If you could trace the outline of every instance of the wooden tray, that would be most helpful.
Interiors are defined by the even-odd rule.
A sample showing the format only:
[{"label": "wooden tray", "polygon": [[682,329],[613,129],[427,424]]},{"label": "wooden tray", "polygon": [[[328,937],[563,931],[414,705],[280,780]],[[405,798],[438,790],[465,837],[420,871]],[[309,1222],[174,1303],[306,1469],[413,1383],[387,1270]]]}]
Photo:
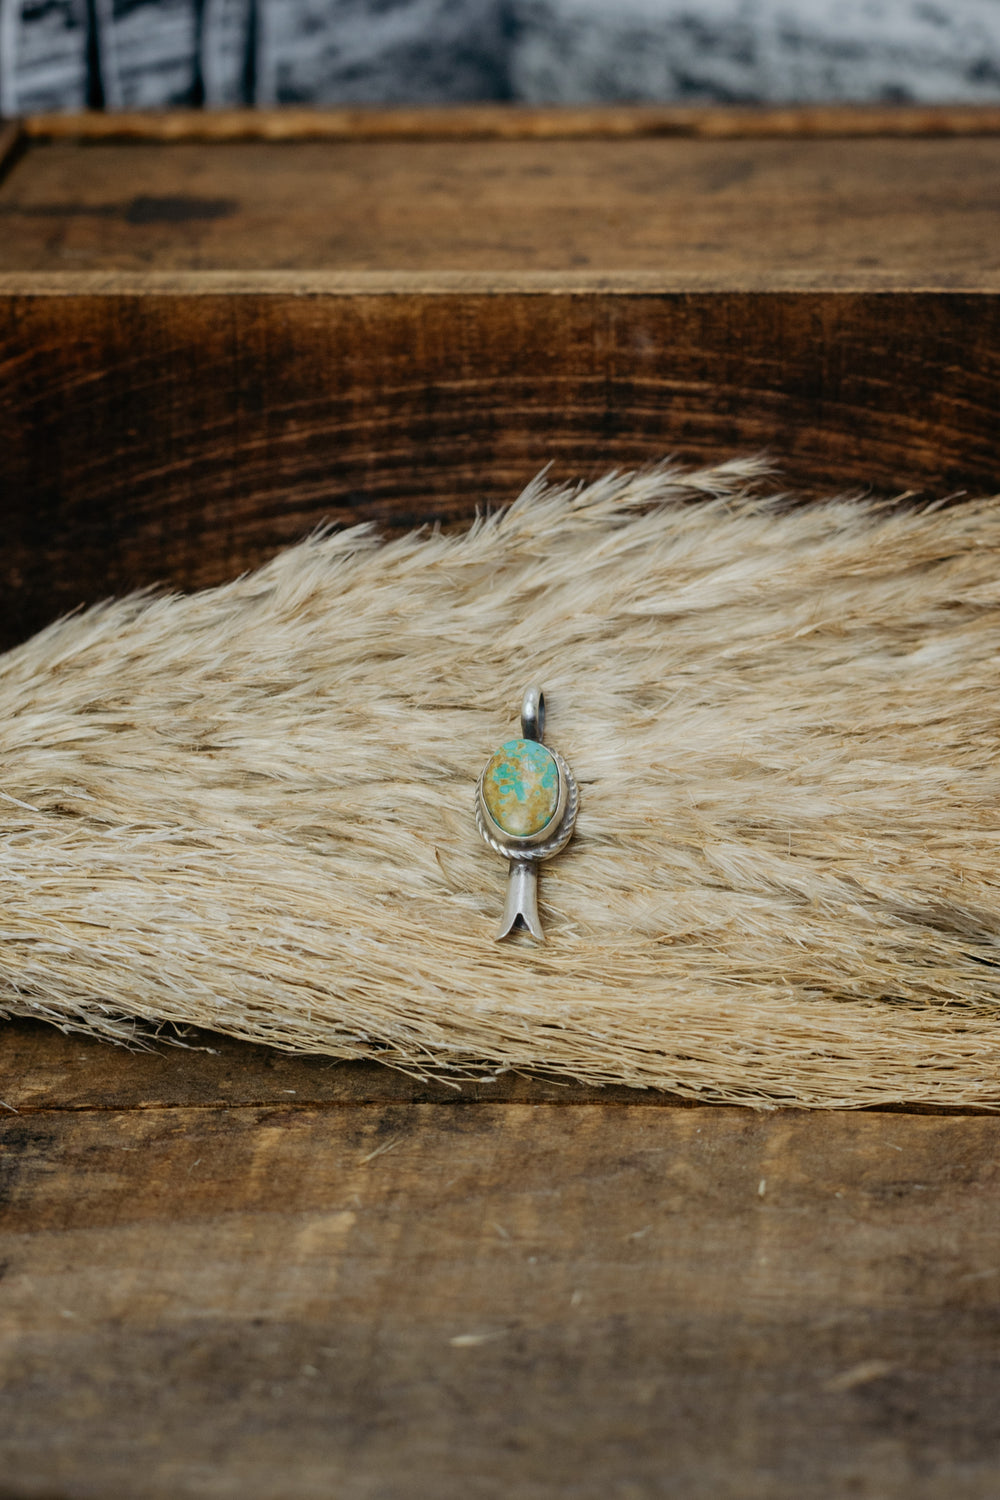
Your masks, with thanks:
[{"label": "wooden tray", "polygon": [[941,495],[996,489],[1000,362],[1000,111],[548,112],[484,109],[459,112],[52,118],[9,127],[0,196],[0,426],[5,501],[0,534],[0,642],[16,640],[77,603],[159,580],[187,588],[218,582],[261,561],[323,519],[373,517],[388,525],[468,518],[477,505],[504,503],[547,462],[567,478],[676,455],[692,462],[769,449],[792,485],[814,494],[861,486]]},{"label": "wooden tray", "polygon": [[[992,1500],[1000,1488],[996,1422],[1000,1121],[963,1114],[750,1112],[516,1078],[455,1093],[365,1068],[192,1036],[206,1051],[129,1054],[24,1021],[0,1027],[0,1496],[13,1497],[237,1497],[241,1500],[659,1500],[782,1500],[851,1495],[863,1500]],[[766,447],[807,493],[862,485],[940,495],[997,489],[1000,388],[1000,111],[476,111],[37,119],[6,131],[0,197],[0,575],[5,639],[14,641],[67,607],[142,583],[212,584],[260,561],[322,519],[373,516],[395,528],[505,500],[548,460],[567,478],[674,453],[696,461]]]}]

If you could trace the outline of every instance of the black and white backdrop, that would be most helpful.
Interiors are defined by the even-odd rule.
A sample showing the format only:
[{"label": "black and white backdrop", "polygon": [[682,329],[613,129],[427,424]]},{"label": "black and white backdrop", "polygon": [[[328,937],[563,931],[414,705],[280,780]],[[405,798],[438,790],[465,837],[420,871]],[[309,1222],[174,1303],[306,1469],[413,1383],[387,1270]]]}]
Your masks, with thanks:
[{"label": "black and white backdrop", "polygon": [[685,0],[0,0],[0,115],[97,106],[108,109],[289,103],[402,103],[495,100],[560,103],[628,100],[985,102],[1000,99],[1000,0]]}]

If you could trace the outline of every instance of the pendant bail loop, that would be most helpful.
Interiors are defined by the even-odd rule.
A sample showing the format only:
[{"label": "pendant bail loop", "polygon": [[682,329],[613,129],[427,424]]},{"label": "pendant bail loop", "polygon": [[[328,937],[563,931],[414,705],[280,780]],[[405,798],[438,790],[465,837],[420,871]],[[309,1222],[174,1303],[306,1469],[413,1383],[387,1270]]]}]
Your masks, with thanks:
[{"label": "pendant bail loop", "polygon": [[545,726],[545,699],[543,690],[535,684],[527,688],[522,699],[521,718],[522,734],[524,738],[539,743],[543,743]]}]

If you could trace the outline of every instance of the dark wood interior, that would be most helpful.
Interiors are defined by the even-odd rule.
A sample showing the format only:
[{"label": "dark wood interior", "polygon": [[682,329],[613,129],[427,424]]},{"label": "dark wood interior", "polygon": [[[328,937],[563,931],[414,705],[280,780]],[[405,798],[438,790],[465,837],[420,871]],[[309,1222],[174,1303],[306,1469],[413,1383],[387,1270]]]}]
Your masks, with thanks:
[{"label": "dark wood interior", "polygon": [[1000,116],[994,111],[483,111],[53,118],[6,130],[0,197],[0,444],[4,453],[0,641],[11,644],[65,610],[140,586],[203,587],[256,565],[321,522],[371,519],[388,528],[467,521],[478,506],[506,504],[546,463],[563,479],[674,457],[693,464],[764,449],[786,485],[809,497],[854,488],[941,498],[997,488],[997,294],[1000,284]]},{"label": "dark wood interior", "polygon": [[557,478],[595,477],[611,467],[641,466],[672,454],[690,463],[767,450],[787,483],[811,495],[866,488],[893,495],[914,489],[934,497],[997,488],[996,422],[1000,369],[997,299],[981,294],[492,292],[146,292],[111,287],[99,293],[0,297],[0,336],[9,373],[0,413],[6,496],[0,564],[3,636],[10,643],[77,605],[153,583],[189,589],[218,583],[266,559],[322,521],[375,520],[384,527],[467,521],[479,506],[505,504],[548,462]]}]

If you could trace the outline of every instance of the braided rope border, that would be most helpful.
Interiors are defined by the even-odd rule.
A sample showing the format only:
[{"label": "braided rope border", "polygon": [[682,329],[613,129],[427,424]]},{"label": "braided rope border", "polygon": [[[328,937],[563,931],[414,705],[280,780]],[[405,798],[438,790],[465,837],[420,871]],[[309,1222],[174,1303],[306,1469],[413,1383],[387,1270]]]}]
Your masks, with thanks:
[{"label": "braided rope border", "polygon": [[482,774],[477,785],[475,803],[476,822],[480,833],[486,843],[497,853],[509,860],[540,861],[554,856],[564,848],[572,835],[579,805],[579,791],[575,778],[564,758],[549,746],[545,746],[556,761],[561,775],[565,778],[567,789],[567,801],[563,816],[554,834],[543,843],[513,848],[498,839],[484,823],[480,799]]}]

